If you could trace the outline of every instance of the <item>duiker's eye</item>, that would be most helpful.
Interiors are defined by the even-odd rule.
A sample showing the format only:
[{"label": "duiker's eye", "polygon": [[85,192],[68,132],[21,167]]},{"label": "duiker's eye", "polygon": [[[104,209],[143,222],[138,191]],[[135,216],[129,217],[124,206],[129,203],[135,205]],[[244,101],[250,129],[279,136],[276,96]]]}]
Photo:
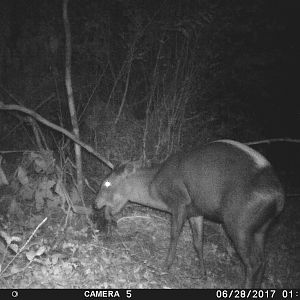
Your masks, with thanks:
[{"label": "duiker's eye", "polygon": [[112,185],[110,181],[105,181],[103,185],[107,188],[111,186]]}]

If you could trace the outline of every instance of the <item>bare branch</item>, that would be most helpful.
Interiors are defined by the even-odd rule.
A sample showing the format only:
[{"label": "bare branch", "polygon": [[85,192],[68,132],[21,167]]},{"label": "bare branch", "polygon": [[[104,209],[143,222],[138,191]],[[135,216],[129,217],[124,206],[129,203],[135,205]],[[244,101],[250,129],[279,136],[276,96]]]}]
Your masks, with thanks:
[{"label": "bare branch", "polygon": [[22,106],[16,105],[4,105],[1,101],[0,103],[0,110],[14,110],[22,112],[29,115],[41,123],[53,129],[54,130],[59,132],[70,138],[73,141],[87,150],[87,151],[95,156],[105,164],[111,169],[113,169],[113,164],[106,159],[95,151],[92,147],[86,144],[79,139],[71,133],[65,129],[49,121],[37,113],[29,109]]},{"label": "bare branch", "polygon": [[244,143],[247,145],[254,145],[267,143],[278,142],[285,142],[300,143],[300,139],[283,138],[271,138],[273,139],[268,139],[256,141]]}]

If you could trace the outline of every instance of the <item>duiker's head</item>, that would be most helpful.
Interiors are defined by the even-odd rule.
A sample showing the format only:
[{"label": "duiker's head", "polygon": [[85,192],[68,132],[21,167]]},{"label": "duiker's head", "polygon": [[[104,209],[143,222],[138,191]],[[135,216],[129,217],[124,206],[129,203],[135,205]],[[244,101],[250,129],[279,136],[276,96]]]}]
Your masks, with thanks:
[{"label": "duiker's head", "polygon": [[131,176],[135,173],[137,165],[133,163],[128,163],[114,169],[111,174],[106,177],[102,184],[99,192],[95,200],[96,208],[100,209],[105,206],[105,213],[106,217],[114,215],[118,213],[130,199],[132,187],[129,180]]}]

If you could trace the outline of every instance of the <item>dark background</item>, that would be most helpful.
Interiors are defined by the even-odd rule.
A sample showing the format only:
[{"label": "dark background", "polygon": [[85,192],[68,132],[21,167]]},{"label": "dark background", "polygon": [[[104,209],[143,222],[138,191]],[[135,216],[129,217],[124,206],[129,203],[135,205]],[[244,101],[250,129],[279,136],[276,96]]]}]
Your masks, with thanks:
[{"label": "dark background", "polygon": [[[154,109],[173,98],[187,101],[180,109],[184,114],[175,127],[169,126],[170,131],[177,132],[181,138],[173,146],[155,153],[150,144],[156,144],[161,134],[147,134],[148,143],[147,156],[151,159],[156,157],[160,159],[181,148],[193,146],[216,138],[231,138],[246,142],[261,138],[286,137],[299,138],[300,118],[298,83],[298,53],[298,14],[296,1],[199,1],[92,1],[74,0],[69,2],[69,13],[72,35],[72,75],[75,101],[80,121],[82,138],[114,161],[139,157],[141,153],[141,128],[145,128],[146,110],[152,96],[149,111],[158,118],[164,118]],[[70,126],[64,82],[65,54],[65,42],[61,1],[50,1],[2,0],[0,14],[0,71],[1,101],[7,104],[16,102],[33,109],[54,91],[55,99],[43,105],[38,111],[46,118],[70,130]],[[122,114],[126,120],[117,131],[126,128],[134,137],[136,146],[126,145],[124,154],[115,150],[107,150],[103,144],[112,149],[113,145],[99,135],[100,131],[106,135],[105,123],[115,119],[125,92],[128,72],[129,78],[125,104]],[[29,138],[30,130],[24,124],[11,132],[16,123],[16,113],[1,113],[0,145],[2,149],[21,148],[35,143]],[[264,146],[260,148],[267,153],[279,146],[279,156],[293,157],[289,164],[294,165],[295,155],[288,155],[287,151],[299,152],[295,145],[281,145]],[[52,148],[56,148],[61,136],[42,127]],[[90,133],[91,126],[85,126],[93,110],[98,144]],[[123,133],[113,139],[120,140],[116,148],[128,143]],[[138,129],[129,127],[132,122],[139,123]],[[184,89],[184,97],[178,93]],[[15,100],[8,96],[7,92],[14,96]]]}]

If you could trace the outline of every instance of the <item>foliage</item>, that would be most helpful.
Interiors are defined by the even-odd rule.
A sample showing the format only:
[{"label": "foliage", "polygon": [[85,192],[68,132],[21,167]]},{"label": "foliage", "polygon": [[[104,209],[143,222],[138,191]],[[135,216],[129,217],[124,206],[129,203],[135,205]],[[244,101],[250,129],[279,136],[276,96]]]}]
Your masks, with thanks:
[{"label": "foliage", "polygon": [[35,200],[35,208],[38,213],[45,207],[58,207],[61,203],[61,198],[59,194],[55,193],[55,186],[59,181],[59,174],[55,164],[55,161],[51,152],[44,151],[42,152],[29,152],[24,154],[22,161],[15,173],[14,185],[17,187],[18,201]]}]

